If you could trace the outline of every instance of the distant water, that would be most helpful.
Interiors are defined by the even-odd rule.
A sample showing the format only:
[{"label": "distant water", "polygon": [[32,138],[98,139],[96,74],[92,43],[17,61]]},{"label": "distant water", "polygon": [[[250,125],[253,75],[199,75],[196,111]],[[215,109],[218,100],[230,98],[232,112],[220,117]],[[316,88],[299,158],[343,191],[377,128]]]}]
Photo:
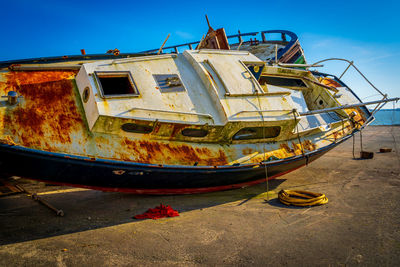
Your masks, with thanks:
[{"label": "distant water", "polygon": [[373,116],[375,116],[375,120],[370,124],[373,125],[400,125],[400,109],[383,109],[379,111]]}]

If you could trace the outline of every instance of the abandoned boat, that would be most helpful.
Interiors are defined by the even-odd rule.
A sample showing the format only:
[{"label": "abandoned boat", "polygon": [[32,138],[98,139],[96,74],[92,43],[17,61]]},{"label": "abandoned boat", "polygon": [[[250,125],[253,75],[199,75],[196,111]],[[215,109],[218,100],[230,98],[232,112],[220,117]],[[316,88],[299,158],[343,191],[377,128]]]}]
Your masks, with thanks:
[{"label": "abandoned boat", "polygon": [[[0,62],[0,92],[3,97],[0,107],[0,166],[2,175],[15,175],[48,182],[107,191],[118,191],[142,194],[172,194],[208,192],[248,186],[282,175],[310,163],[345,140],[372,120],[372,115],[354,92],[335,76],[310,71],[296,35],[287,31],[262,31],[260,40],[255,39],[260,33],[239,34],[227,37],[219,29],[208,34],[202,41],[134,54],[121,54],[115,49],[112,54],[71,56]],[[264,36],[273,33],[281,34],[281,41],[268,41]],[[228,39],[237,38],[237,43],[229,45]],[[244,37],[252,39],[243,42]]]}]

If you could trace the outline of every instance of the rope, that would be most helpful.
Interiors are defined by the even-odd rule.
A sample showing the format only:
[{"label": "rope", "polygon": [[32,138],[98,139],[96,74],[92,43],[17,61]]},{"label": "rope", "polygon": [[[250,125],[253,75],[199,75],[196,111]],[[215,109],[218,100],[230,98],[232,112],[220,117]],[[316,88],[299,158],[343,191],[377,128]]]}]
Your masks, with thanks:
[{"label": "rope", "polygon": [[393,131],[394,131],[395,117],[395,113],[396,109],[395,111],[396,106],[394,101],[393,103],[393,107],[392,116],[391,120],[392,118],[392,123],[390,132],[392,136],[394,143],[396,155],[399,162],[399,167],[400,165],[400,158],[397,146],[397,144]]},{"label": "rope", "polygon": [[304,158],[305,156],[304,149],[302,144],[301,141],[298,127],[298,123],[296,123],[297,118],[296,117],[296,109],[293,109],[292,112],[293,112],[294,118],[296,125],[297,138],[301,148],[301,151]]},{"label": "rope", "polygon": [[343,138],[345,133],[344,132],[344,121],[340,116],[341,121],[342,131],[342,138]]},{"label": "rope", "polygon": [[[310,192],[308,191],[303,191],[299,190],[295,191],[287,190],[282,190],[278,193],[278,197],[281,202],[286,205],[305,206],[310,206],[326,204],[328,200],[324,194]],[[308,154],[306,158],[303,146],[301,142],[298,126],[298,122],[296,125],[297,137],[298,141],[300,144],[302,154],[306,159],[306,165],[308,165]],[[297,119],[296,114],[296,109],[293,109],[293,112],[295,123]]]},{"label": "rope", "polygon": [[353,133],[353,139],[352,137],[353,143],[353,150],[352,151],[353,155],[353,159],[355,159],[355,133]]},{"label": "rope", "polygon": [[266,181],[266,183],[267,189],[266,187],[267,193],[267,201],[269,201],[269,188],[268,173],[266,161],[267,160],[266,157],[265,140],[265,120],[262,111],[261,102],[259,96],[258,91],[256,91],[257,98],[259,105],[263,128],[263,152],[264,158],[263,162]]},{"label": "rope", "polygon": [[281,190],[278,194],[278,195],[280,202],[286,205],[291,206],[289,205],[300,206],[309,206],[322,205],[328,203],[328,199],[325,195],[325,194],[320,193],[316,193],[307,191],[299,190],[294,191],[290,190]]},{"label": "rope", "polygon": [[[365,124],[365,122],[362,126],[358,121],[354,121],[355,127],[356,129],[358,125],[359,127],[360,125],[359,133],[360,131],[360,151],[363,151],[362,135],[362,131],[363,127]],[[353,150],[352,148],[353,159],[356,159],[355,154],[355,134],[356,134],[353,130],[352,136],[353,134]]]}]

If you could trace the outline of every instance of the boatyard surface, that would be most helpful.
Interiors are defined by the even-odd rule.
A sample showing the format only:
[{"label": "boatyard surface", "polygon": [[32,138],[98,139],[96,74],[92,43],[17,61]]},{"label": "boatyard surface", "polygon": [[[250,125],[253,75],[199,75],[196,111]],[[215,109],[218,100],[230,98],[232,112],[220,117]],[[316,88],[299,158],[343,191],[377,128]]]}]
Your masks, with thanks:
[{"label": "boatyard surface", "polygon": [[[400,126],[372,126],[362,132],[364,151],[374,152],[374,159],[353,159],[353,140],[347,141],[309,165],[268,183],[269,193],[266,183],[246,188],[221,192],[192,195],[158,196],[144,196],[105,192],[49,185],[22,179],[14,180],[29,191],[38,192],[41,197],[65,213],[64,217],[57,216],[50,210],[23,194],[0,197],[0,266],[83,266],[158,265],[303,265],[397,265],[400,260],[400,134]],[[324,193],[330,199],[328,204],[309,208],[289,207],[278,202],[277,194],[281,189],[302,190]],[[180,213],[179,217],[167,218],[156,220],[137,220],[132,217],[160,204],[171,206]],[[359,158],[360,140],[357,133],[355,143],[355,154]],[[392,148],[392,152],[379,154],[379,148]]]}]

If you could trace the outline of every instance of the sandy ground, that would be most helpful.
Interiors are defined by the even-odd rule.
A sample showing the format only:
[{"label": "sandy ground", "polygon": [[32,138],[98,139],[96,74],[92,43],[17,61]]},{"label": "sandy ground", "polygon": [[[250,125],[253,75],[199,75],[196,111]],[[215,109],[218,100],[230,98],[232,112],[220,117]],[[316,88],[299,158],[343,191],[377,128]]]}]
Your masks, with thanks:
[{"label": "sandy ground", "polygon": [[[400,127],[386,127],[374,126],[366,129],[363,134],[364,150],[378,152],[380,147],[391,147],[395,151],[388,153],[375,153],[374,158],[369,160],[353,160],[351,139],[307,166],[268,183],[269,191],[267,196],[265,183],[247,188],[207,194],[172,196],[141,196],[117,193],[111,193],[47,185],[21,180],[24,186],[35,192],[49,192],[42,197],[65,212],[65,217],[56,217],[53,212],[22,194],[0,198],[0,266],[84,266],[161,265],[267,265],[274,266],[283,265],[298,266],[321,265],[368,265],[379,266],[398,265],[400,257],[400,150]],[[325,193],[329,199],[329,204],[310,208],[287,207],[278,202],[277,193],[280,189],[305,190]],[[160,204],[168,204],[181,213],[179,217],[156,220],[136,220],[132,217]],[[359,152],[359,135],[356,140],[356,153]]]}]

